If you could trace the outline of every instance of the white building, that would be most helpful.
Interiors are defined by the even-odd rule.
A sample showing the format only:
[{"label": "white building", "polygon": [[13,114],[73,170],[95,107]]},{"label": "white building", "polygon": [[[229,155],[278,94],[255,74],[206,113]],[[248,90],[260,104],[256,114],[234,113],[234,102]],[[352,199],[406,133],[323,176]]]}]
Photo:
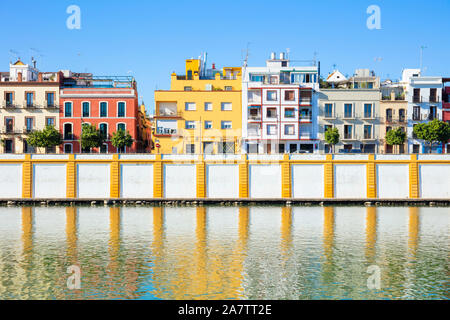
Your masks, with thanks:
[{"label": "white building", "polygon": [[263,154],[293,152],[307,152],[312,153],[318,151],[317,130],[317,91],[319,87],[319,68],[315,66],[291,66],[290,62],[284,53],[280,53],[278,60],[276,54],[272,53],[265,67],[243,67],[242,97],[243,135],[242,149],[244,153],[259,153]]},{"label": "white building", "polygon": [[[408,143],[408,151],[411,153],[429,153],[429,144],[424,144],[422,140],[417,140],[413,132],[413,126],[419,123],[432,121],[434,119],[438,119],[442,120],[442,90],[443,86],[442,77],[430,76],[421,76],[421,69],[404,69],[402,75],[402,82],[406,84],[406,99],[408,103],[407,111],[408,121],[407,127]],[[438,150],[442,148],[441,144],[432,146],[433,152],[442,152]]]}]

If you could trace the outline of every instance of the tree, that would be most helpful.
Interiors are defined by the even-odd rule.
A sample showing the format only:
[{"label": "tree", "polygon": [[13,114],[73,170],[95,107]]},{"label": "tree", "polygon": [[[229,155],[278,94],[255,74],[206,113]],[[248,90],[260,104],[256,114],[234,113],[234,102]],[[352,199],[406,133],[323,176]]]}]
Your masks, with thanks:
[{"label": "tree", "polygon": [[329,144],[333,146],[333,153],[334,151],[335,146],[340,140],[340,136],[339,132],[337,128],[328,128],[326,132],[325,133],[325,141]]},{"label": "tree", "polygon": [[27,142],[30,146],[40,148],[52,148],[61,144],[62,140],[61,133],[51,125],[47,125],[43,130],[39,130],[31,132],[28,137]]},{"label": "tree", "polygon": [[120,150],[125,147],[131,147],[133,143],[133,140],[129,132],[130,131],[125,131],[121,129],[118,130],[112,134],[111,142],[113,146]]},{"label": "tree", "polygon": [[81,145],[82,149],[92,148],[96,148],[101,146],[103,143],[105,138],[104,137],[101,133],[99,129],[98,130],[95,126],[88,124],[83,124],[82,128],[81,139]]},{"label": "tree", "polygon": [[386,138],[385,136],[386,142],[387,144],[392,146],[393,145],[397,145],[399,146],[404,144],[406,140],[406,134],[404,130],[401,129],[403,128],[399,128],[388,131],[386,134]]},{"label": "tree", "polygon": [[427,123],[421,123],[414,126],[413,131],[417,138],[423,140],[429,144],[430,148],[430,154],[432,147],[433,143],[446,143],[450,138],[450,125],[443,121],[438,120],[437,118],[432,121]]}]

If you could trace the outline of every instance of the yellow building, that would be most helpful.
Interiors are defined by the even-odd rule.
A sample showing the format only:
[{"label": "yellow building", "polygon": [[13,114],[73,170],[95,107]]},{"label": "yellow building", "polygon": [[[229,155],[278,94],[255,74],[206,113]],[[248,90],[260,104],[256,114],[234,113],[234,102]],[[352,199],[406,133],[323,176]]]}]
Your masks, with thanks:
[{"label": "yellow building", "polygon": [[171,74],[171,90],[155,90],[155,127],[153,136],[155,144],[154,153],[171,154],[195,154],[240,153],[242,124],[241,81],[241,67],[226,67],[221,70],[215,69],[214,63],[211,69],[206,69],[201,59],[187,59],[185,75]]}]

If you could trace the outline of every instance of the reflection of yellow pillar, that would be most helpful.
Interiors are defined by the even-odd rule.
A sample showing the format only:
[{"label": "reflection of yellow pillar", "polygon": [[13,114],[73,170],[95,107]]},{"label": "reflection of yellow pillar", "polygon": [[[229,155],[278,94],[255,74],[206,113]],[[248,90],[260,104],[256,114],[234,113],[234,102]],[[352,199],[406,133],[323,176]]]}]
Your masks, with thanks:
[{"label": "reflection of yellow pillar", "polygon": [[23,207],[22,210],[22,235],[23,247],[23,251],[25,255],[29,253],[31,251],[32,247],[33,219],[33,215],[32,208],[30,207]]},{"label": "reflection of yellow pillar", "polygon": [[332,207],[324,207],[324,232],[323,236],[324,240],[324,248],[325,254],[327,258],[331,258],[332,249],[334,240],[335,215],[334,208]]},{"label": "reflection of yellow pillar", "polygon": [[411,255],[415,257],[418,245],[419,228],[420,222],[420,216],[419,211],[420,209],[416,207],[410,207],[409,210],[409,234],[408,245]]},{"label": "reflection of yellow pillar", "polygon": [[110,258],[113,262],[117,259],[119,251],[120,239],[120,208],[116,207],[111,207],[110,210],[110,243],[109,241],[110,249]]},{"label": "reflection of yellow pillar", "polygon": [[239,236],[239,240],[241,251],[245,250],[246,248],[248,238],[249,226],[249,208],[247,207],[242,207],[240,208],[239,209],[239,225],[238,229]]},{"label": "reflection of yellow pillar", "polygon": [[207,272],[206,239],[207,228],[206,224],[207,224],[206,208],[202,207],[198,207],[196,215],[196,249],[195,253],[197,265],[195,276],[193,280],[193,286],[192,291],[194,295],[200,295],[207,292],[208,275]]},{"label": "reflection of yellow pillar", "polygon": [[167,293],[163,286],[163,282],[166,277],[164,273],[167,268],[163,265],[166,261],[163,250],[164,228],[164,209],[161,207],[153,207],[153,239],[152,248],[153,258],[154,268],[153,266],[155,289],[155,295],[160,298],[164,298],[167,294]]},{"label": "reflection of yellow pillar", "polygon": [[76,258],[77,244],[77,209],[73,207],[66,207],[66,232],[67,250],[67,254],[70,259],[72,259],[71,264],[75,264],[77,257]]},{"label": "reflection of yellow pillar", "polygon": [[289,250],[292,244],[292,208],[288,207],[283,207],[282,209],[281,222],[281,242],[282,254],[287,260],[288,256]]},{"label": "reflection of yellow pillar", "polygon": [[366,259],[371,261],[372,263],[375,256],[376,250],[375,250],[377,235],[377,209],[374,207],[367,207],[366,210]]}]

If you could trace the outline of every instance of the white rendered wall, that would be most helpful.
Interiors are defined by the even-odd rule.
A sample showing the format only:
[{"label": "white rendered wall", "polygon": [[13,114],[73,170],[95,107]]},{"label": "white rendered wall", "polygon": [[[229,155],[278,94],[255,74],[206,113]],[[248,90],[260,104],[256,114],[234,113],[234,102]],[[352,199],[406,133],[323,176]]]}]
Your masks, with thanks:
[{"label": "white rendered wall", "polygon": [[66,181],[66,174],[67,170],[65,164],[59,164],[55,163],[53,164],[44,163],[40,164],[33,164],[33,198],[66,198],[66,190],[67,186]]},{"label": "white rendered wall", "polygon": [[206,196],[209,198],[239,198],[239,165],[234,165],[218,164],[216,165],[206,165],[206,181],[207,191]]},{"label": "white rendered wall", "polygon": [[1,175],[0,184],[0,198],[8,199],[9,198],[22,198],[22,164],[0,164],[0,171]]},{"label": "white rendered wall", "polygon": [[153,164],[121,164],[120,169],[120,193],[122,198],[153,198]]},{"label": "white rendered wall", "polygon": [[281,198],[281,165],[255,165],[251,164],[253,165],[249,165],[249,194],[250,198]]},{"label": "white rendered wall", "polygon": [[292,198],[324,198],[324,166],[320,164],[301,164],[297,165],[291,165],[292,183]]},{"label": "white rendered wall", "polygon": [[77,194],[78,198],[110,198],[110,164],[90,163],[82,164],[77,164]]},{"label": "white rendered wall", "polygon": [[164,198],[196,198],[196,166],[189,164],[165,164],[164,167]]},{"label": "white rendered wall", "polygon": [[383,199],[391,199],[398,198],[405,199],[409,197],[409,164],[378,164],[376,169],[377,193],[378,198]]},{"label": "white rendered wall", "polygon": [[367,189],[366,180],[366,164],[338,164],[334,166],[335,190],[335,198],[348,198],[357,199],[366,198]]},{"label": "white rendered wall", "polygon": [[450,199],[450,165],[446,164],[424,164],[419,166],[420,198],[431,198]]}]

